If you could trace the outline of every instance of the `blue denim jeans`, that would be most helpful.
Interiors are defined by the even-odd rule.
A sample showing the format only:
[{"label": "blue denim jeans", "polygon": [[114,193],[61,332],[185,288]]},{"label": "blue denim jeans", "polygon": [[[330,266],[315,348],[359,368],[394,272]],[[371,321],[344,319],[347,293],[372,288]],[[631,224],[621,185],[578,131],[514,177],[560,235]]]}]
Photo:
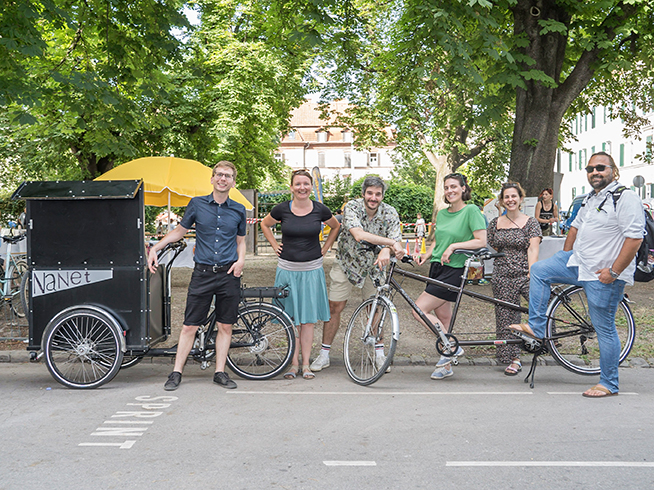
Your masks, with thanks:
[{"label": "blue denim jeans", "polygon": [[537,262],[532,266],[530,273],[529,324],[537,338],[541,338],[545,336],[547,317],[547,309],[550,297],[550,284],[559,283],[578,285],[584,288],[588,303],[590,317],[597,334],[598,343],[600,351],[600,384],[613,392],[618,392],[619,377],[618,368],[621,345],[615,325],[615,314],[618,306],[623,297],[625,282],[621,280],[616,280],[610,284],[604,284],[599,281],[578,281],[578,267],[568,267],[567,263],[573,251],[561,251],[548,259]]}]

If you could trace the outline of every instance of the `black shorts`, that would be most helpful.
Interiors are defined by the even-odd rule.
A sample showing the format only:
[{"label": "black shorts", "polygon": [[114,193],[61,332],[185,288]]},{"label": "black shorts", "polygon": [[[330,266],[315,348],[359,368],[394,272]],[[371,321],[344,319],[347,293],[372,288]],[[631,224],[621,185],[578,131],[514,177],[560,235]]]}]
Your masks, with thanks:
[{"label": "black shorts", "polygon": [[184,324],[190,326],[199,326],[204,324],[207,318],[212,301],[215,295],[216,322],[233,325],[237,320],[240,297],[240,278],[235,277],[233,273],[227,274],[227,271],[213,272],[212,267],[196,264],[189,286],[188,290]]},{"label": "black shorts", "polygon": [[[454,286],[459,287],[461,284],[461,279],[464,269],[465,268],[455,268],[436,262],[432,262],[429,273],[429,277]],[[456,302],[457,292],[448,290],[444,288],[428,283],[424,291],[431,295],[450,302]]]}]

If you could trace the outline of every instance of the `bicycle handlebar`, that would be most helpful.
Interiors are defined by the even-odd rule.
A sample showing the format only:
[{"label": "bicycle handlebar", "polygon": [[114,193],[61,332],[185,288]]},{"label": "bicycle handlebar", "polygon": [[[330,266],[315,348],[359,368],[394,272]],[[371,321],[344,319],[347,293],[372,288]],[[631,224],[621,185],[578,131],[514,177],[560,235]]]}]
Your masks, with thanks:
[{"label": "bicycle handlebar", "polygon": [[157,256],[158,260],[171,250],[182,252],[187,246],[186,242],[182,239],[176,242],[168,243],[163,249],[159,250]]},{"label": "bicycle handlebar", "polygon": [[15,236],[10,235],[4,236],[2,236],[2,240],[8,243],[15,244],[25,239],[27,234],[23,233]]}]

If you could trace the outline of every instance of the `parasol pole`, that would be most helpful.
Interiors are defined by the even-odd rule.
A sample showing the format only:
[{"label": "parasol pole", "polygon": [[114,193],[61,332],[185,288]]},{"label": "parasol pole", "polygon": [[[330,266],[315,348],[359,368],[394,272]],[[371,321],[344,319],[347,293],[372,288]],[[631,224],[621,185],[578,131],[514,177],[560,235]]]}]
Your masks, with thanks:
[{"label": "parasol pole", "polygon": [[168,204],[167,208],[168,218],[168,232],[172,231],[171,230],[171,193],[169,189],[168,190]]}]

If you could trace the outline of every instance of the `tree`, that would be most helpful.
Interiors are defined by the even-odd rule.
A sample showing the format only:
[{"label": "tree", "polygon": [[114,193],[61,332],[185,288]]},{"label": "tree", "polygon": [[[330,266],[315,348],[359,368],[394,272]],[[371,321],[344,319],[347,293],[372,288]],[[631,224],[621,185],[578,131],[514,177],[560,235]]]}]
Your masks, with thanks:
[{"label": "tree", "polygon": [[179,42],[171,33],[171,28],[187,26],[186,18],[180,14],[181,0],[138,0],[29,1],[11,2],[0,13],[2,84],[0,103],[3,109],[1,158],[20,158],[21,166],[26,173],[51,174],[73,177],[93,177],[111,168],[116,162],[133,157],[143,151],[143,132],[168,124],[153,104],[158,94],[165,93],[169,82],[164,68],[178,54]]},{"label": "tree", "polygon": [[[501,9],[507,13],[507,19],[513,26],[513,33],[506,33],[513,41],[516,63],[506,68],[519,76],[516,82],[515,120],[509,177],[523,183],[528,194],[535,195],[543,188],[551,187],[553,180],[552,170],[559,141],[561,124],[567,112],[587,111],[589,102],[596,101],[611,104],[637,124],[634,112],[622,106],[622,102],[630,101],[647,111],[653,107],[651,97],[652,78],[653,12],[651,2],[642,0],[581,2],[546,0],[515,0],[495,3],[493,9]],[[643,84],[649,87],[644,97],[641,89]],[[585,90],[585,96],[575,102]]]},{"label": "tree", "polygon": [[490,41],[489,37],[497,32],[496,19],[471,15],[466,21],[464,13],[474,12],[468,5],[453,1],[450,13],[439,1],[406,0],[382,3],[361,1],[343,24],[350,27],[339,44],[325,42],[330,48],[324,53],[321,76],[325,80],[323,96],[328,99],[346,97],[351,103],[351,110],[337,119],[339,125],[356,128],[356,145],[363,148],[385,144],[384,128],[391,126],[394,130],[399,152],[405,160],[416,162],[416,169],[428,162],[433,167],[434,215],[444,206],[442,181],[445,175],[464,166],[469,174],[483,179],[471,182],[475,187],[482,185],[484,193],[496,186],[505,173],[508,155],[511,125],[508,108],[512,99],[509,91],[491,80],[492,70],[480,71],[482,67],[489,66],[488,57],[502,57],[507,50],[500,40]]}]

